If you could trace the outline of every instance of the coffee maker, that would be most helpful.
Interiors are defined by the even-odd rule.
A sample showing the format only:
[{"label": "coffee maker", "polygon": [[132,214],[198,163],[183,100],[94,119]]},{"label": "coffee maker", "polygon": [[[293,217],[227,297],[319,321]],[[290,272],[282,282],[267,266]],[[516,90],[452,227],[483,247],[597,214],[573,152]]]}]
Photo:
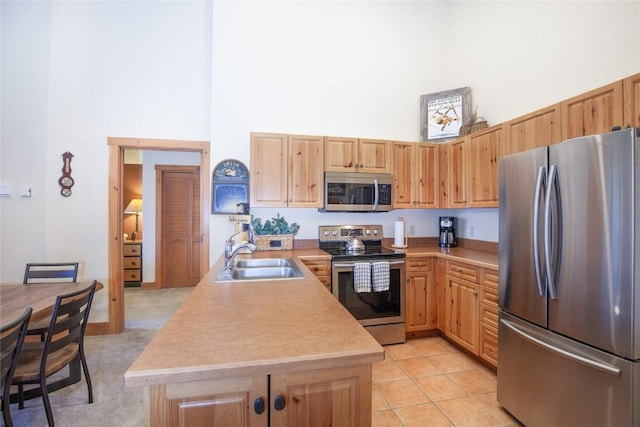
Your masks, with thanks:
[{"label": "coffee maker", "polygon": [[455,233],[457,222],[457,217],[446,216],[444,217],[439,217],[439,246],[445,248],[449,248],[457,246],[456,234]]}]

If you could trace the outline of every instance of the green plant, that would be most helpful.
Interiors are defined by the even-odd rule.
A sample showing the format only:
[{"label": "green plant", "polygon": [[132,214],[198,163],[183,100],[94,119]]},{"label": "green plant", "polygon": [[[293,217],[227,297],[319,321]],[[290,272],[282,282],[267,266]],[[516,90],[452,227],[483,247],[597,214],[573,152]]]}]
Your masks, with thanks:
[{"label": "green plant", "polygon": [[251,223],[254,234],[258,235],[262,235],[297,234],[300,227],[297,223],[288,224],[284,217],[278,215],[270,220],[266,220],[263,225],[261,218],[254,218]]}]

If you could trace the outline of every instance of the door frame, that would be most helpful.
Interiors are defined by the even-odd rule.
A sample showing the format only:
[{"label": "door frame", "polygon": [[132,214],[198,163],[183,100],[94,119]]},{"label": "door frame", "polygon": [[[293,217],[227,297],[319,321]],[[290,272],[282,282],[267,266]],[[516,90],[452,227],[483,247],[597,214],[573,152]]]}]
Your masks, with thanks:
[{"label": "door frame", "polygon": [[209,187],[210,161],[210,141],[156,139],[112,137],[108,137],[109,155],[109,173],[108,210],[110,214],[108,219],[109,239],[109,322],[94,326],[94,331],[111,334],[121,333],[124,329],[124,293],[123,270],[123,205],[121,191],[123,184],[124,149],[141,150],[172,151],[181,151],[198,152],[200,156],[200,173],[201,231],[203,236],[201,256],[201,277],[209,271],[209,248],[210,244],[209,225],[209,217],[210,195]]}]

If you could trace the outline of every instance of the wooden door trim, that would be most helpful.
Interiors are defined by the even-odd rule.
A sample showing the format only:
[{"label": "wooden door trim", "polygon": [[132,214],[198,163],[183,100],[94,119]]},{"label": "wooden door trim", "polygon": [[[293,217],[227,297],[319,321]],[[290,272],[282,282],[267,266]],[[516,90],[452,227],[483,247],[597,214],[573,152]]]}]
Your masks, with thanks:
[{"label": "wooden door trim", "polygon": [[164,288],[164,281],[163,277],[164,265],[164,258],[162,249],[163,239],[161,231],[163,222],[162,211],[161,207],[163,202],[162,195],[163,186],[162,181],[163,174],[166,172],[174,172],[195,173],[200,171],[200,166],[174,165],[155,165],[156,175],[156,225],[155,229],[156,251],[155,276],[155,288],[160,289]]},{"label": "wooden door trim", "polygon": [[203,237],[201,256],[201,276],[205,275],[209,268],[209,217],[210,195],[209,187],[210,163],[210,142],[204,141],[158,139],[108,137],[107,143],[109,147],[109,185],[108,194],[109,263],[109,333],[120,333],[124,328],[124,289],[122,269],[122,245],[123,229],[122,220],[123,210],[121,193],[123,177],[124,149],[170,151],[181,151],[198,152],[200,156],[200,165],[201,229]]}]

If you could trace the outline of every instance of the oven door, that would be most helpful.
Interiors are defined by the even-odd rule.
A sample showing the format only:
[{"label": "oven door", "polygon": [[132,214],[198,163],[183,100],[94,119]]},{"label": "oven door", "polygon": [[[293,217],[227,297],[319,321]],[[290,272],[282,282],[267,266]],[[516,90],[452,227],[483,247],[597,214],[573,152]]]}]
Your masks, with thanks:
[{"label": "oven door", "polygon": [[[389,260],[390,268],[390,286],[388,291],[376,292],[362,292],[356,293],[354,287],[354,261],[342,261],[336,260],[332,261],[332,292],[342,305],[364,326],[380,325],[404,322],[405,293],[404,289],[405,277],[405,259],[393,259]],[[372,262],[381,260],[368,259],[366,260],[358,260],[358,262]]]}]

